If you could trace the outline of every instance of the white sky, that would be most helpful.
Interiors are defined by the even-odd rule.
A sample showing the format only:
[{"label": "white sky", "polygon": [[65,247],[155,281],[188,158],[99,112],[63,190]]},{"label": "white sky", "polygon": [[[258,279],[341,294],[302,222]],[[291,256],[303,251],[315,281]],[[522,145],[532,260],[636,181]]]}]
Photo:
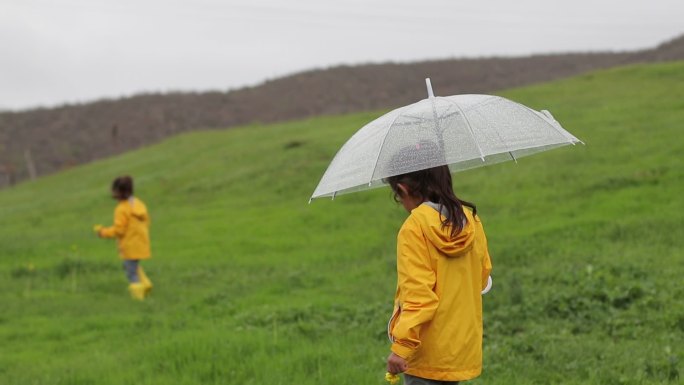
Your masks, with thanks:
[{"label": "white sky", "polygon": [[411,61],[427,59],[574,51],[629,50],[649,47],[684,33],[684,0],[581,0],[565,1],[543,0],[496,0],[482,1],[432,0],[287,0],[0,0],[0,109],[17,109],[121,96],[146,91],[194,90],[225,90],[258,83],[266,79],[304,70],[335,65],[390,61]]}]

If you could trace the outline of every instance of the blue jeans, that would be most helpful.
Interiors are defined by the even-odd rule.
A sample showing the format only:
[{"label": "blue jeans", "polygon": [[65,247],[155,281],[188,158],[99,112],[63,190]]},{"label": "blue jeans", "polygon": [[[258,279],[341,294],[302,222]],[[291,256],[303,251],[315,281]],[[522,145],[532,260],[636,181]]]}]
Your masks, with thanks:
[{"label": "blue jeans", "polygon": [[139,260],[123,260],[123,269],[125,270],[126,276],[130,284],[131,283],[139,283],[140,281],[138,274],[138,268]]}]

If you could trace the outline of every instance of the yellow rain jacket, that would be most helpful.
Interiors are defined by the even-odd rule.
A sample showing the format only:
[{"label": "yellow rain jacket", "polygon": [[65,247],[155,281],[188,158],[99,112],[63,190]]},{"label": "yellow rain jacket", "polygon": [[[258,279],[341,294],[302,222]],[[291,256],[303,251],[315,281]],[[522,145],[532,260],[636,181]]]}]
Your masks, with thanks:
[{"label": "yellow rain jacket", "polygon": [[441,229],[442,219],[436,205],[427,202],[414,209],[399,231],[397,243],[397,264],[398,280],[394,311],[388,327],[388,333],[393,342],[390,350],[408,361],[407,374],[423,378],[445,381],[456,381],[469,380],[480,375],[482,367],[482,345],[483,329],[481,292],[486,286],[492,267],[482,222],[466,208],[467,223],[461,232],[452,238],[448,227]]},{"label": "yellow rain jacket", "polygon": [[100,236],[106,238],[117,238],[119,254],[122,259],[134,259],[138,260],[151,258],[149,234],[150,218],[145,205],[141,200],[132,197],[127,200],[120,201],[116,207],[114,213],[114,226],[103,228],[99,232]]}]

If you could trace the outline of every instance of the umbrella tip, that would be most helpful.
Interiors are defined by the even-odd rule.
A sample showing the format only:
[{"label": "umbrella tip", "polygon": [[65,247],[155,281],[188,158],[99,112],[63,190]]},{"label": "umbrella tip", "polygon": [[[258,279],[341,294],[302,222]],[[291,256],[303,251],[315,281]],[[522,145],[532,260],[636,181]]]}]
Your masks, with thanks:
[{"label": "umbrella tip", "polygon": [[429,99],[434,97],[434,95],[431,83],[430,78],[426,78],[425,80],[428,94]]}]

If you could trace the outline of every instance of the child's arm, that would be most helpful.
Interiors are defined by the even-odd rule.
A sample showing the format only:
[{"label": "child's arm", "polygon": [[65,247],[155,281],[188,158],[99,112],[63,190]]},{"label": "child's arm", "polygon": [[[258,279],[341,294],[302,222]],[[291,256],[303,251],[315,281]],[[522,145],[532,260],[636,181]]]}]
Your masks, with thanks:
[{"label": "child's arm", "polygon": [[128,223],[128,217],[126,214],[124,209],[119,205],[115,210],[114,218],[114,222],[113,226],[109,227],[101,228],[98,233],[99,237],[108,238],[121,237],[125,233]]},{"label": "child's arm", "polygon": [[430,264],[429,256],[426,242],[418,223],[407,222],[398,235],[397,254],[397,262],[398,282],[400,293],[401,315],[392,332],[395,341],[391,348],[392,352],[405,359],[409,359],[416,351],[420,345],[420,330],[425,323],[431,321],[438,306],[439,300],[433,289],[436,282],[436,276]]}]

